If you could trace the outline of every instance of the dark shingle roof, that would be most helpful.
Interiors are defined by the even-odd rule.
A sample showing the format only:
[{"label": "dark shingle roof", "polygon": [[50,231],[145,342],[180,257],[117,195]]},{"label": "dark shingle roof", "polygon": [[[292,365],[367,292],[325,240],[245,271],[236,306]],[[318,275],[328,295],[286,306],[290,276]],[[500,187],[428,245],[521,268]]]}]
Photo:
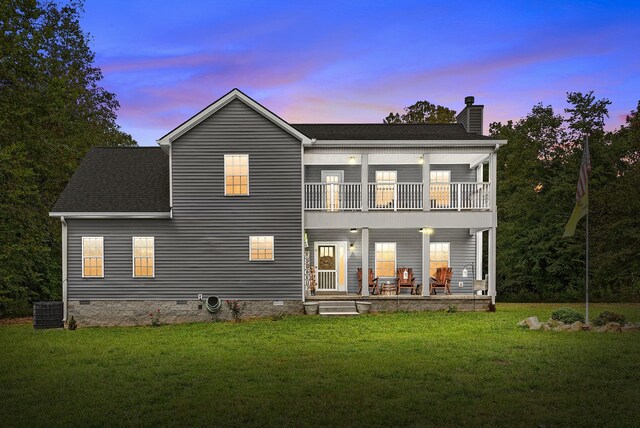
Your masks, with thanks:
[{"label": "dark shingle roof", "polygon": [[489,137],[468,133],[462,124],[373,124],[292,124],[293,127],[307,136],[319,140],[471,140],[492,139]]},{"label": "dark shingle roof", "polygon": [[96,147],[89,151],[74,174],[51,211],[60,213],[75,212],[170,212],[169,187],[169,157],[162,148],[133,147]]}]

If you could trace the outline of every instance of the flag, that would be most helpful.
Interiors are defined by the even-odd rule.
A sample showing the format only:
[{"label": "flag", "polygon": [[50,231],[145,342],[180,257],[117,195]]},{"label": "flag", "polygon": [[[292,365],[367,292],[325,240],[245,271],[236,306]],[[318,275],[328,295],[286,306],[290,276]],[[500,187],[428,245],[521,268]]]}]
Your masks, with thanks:
[{"label": "flag", "polygon": [[578,222],[583,217],[587,214],[589,208],[588,193],[588,175],[591,171],[591,163],[588,145],[588,137],[587,137],[584,148],[576,194],[576,204],[570,217],[570,218],[565,227],[565,231],[563,237],[573,236]]}]

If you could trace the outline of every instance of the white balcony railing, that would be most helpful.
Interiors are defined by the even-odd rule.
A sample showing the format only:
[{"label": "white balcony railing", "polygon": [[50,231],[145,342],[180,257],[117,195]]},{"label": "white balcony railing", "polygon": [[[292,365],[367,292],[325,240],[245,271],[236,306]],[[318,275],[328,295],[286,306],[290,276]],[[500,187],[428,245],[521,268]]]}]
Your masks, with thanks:
[{"label": "white balcony railing", "polygon": [[[431,210],[490,210],[490,183],[482,182],[458,182],[456,183],[431,183],[429,197]],[[310,183],[305,185],[305,210],[340,211],[358,211],[362,209],[362,187],[360,183]],[[366,183],[368,208],[373,211],[378,210],[423,210],[423,183]]]},{"label": "white balcony railing", "polygon": [[368,200],[369,210],[421,210],[423,205],[423,183],[368,183]]},{"label": "white balcony railing", "polygon": [[458,183],[434,183],[430,185],[430,208],[433,210],[485,210],[490,208],[490,184],[481,182],[460,182]]},{"label": "white balcony railing", "polygon": [[315,183],[313,184],[305,184],[305,209],[310,210],[338,211],[353,210],[360,210],[362,205],[362,200],[361,187],[360,183]]}]

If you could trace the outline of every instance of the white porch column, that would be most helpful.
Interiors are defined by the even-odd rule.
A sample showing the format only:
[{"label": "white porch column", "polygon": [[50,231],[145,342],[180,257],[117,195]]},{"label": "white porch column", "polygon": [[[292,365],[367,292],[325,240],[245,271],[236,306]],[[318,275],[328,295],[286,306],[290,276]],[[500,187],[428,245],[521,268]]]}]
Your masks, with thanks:
[{"label": "white porch column", "polygon": [[430,277],[429,273],[430,269],[430,234],[423,231],[422,236],[422,297],[429,296],[429,281]]},{"label": "white porch column", "polygon": [[430,211],[430,157],[428,153],[422,155],[423,160],[422,171],[423,195],[423,211]]},{"label": "white porch column", "polygon": [[368,154],[364,152],[361,156],[361,192],[362,202],[361,200],[362,207],[362,211],[368,211]]},{"label": "white porch column", "polygon": [[494,150],[490,157],[489,168],[490,168],[489,172],[490,190],[491,204],[490,208],[494,213],[495,217],[496,207],[497,181],[497,151]]},{"label": "white porch column", "polygon": [[369,228],[362,228],[361,230],[362,260],[361,264],[362,268],[362,296],[369,296],[368,281],[369,257]]},{"label": "white porch column", "polygon": [[488,232],[489,236],[488,237],[488,291],[491,298],[493,304],[495,304],[496,292],[496,227],[491,227]]},{"label": "white porch column", "polygon": [[483,232],[476,232],[476,254],[475,269],[476,277],[475,279],[479,280],[483,280]]}]

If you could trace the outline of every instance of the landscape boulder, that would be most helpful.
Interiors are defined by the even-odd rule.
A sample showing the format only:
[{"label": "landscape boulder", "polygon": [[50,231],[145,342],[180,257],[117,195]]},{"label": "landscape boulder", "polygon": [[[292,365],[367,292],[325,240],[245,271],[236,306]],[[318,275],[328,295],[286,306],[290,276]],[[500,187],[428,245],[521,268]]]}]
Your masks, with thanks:
[{"label": "landscape boulder", "polygon": [[530,317],[525,320],[525,324],[529,327],[530,330],[540,330],[542,326],[537,317],[533,316],[534,317]]},{"label": "landscape boulder", "polygon": [[573,331],[580,331],[583,329],[584,323],[583,323],[580,321],[576,321],[570,325],[570,330]]},{"label": "landscape boulder", "polygon": [[613,332],[613,333],[617,332],[621,332],[621,324],[616,322],[611,322],[613,323],[609,323],[605,326],[607,327],[607,332]]}]

